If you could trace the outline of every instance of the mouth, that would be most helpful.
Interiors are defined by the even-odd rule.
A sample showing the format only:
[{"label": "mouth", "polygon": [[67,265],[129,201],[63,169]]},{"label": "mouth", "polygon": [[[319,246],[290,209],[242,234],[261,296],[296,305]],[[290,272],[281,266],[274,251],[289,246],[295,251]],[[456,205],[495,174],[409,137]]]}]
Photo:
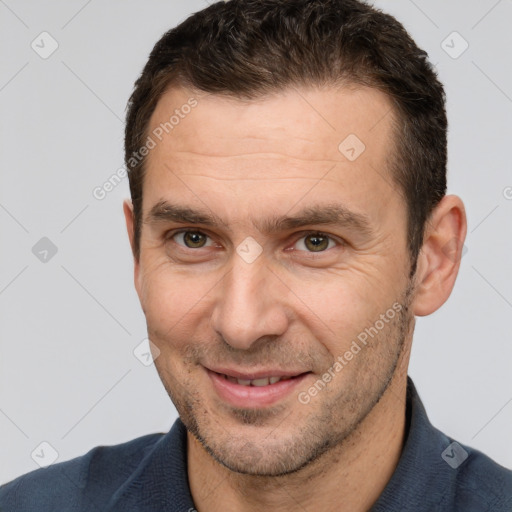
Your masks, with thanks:
[{"label": "mouth", "polygon": [[219,374],[227,380],[231,382],[236,383],[243,386],[250,386],[261,387],[271,385],[281,381],[290,379],[296,377],[281,376],[277,376],[265,377],[254,379],[241,379],[229,376],[224,374]]},{"label": "mouth", "polygon": [[255,373],[244,373],[228,369],[217,369],[213,370],[205,368],[215,391],[220,399],[230,405],[240,408],[262,408],[273,405],[289,396],[293,391],[311,372],[268,370]]}]

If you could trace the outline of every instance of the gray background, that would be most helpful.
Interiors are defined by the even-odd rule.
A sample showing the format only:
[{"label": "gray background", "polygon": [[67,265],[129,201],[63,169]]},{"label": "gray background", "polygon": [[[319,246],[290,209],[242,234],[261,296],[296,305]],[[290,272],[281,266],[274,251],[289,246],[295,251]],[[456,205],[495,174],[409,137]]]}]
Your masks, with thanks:
[{"label": "gray background", "polygon": [[[165,31],[207,3],[203,0],[171,1],[27,1],[0,0],[0,31],[1,181],[0,192],[1,253],[0,278],[1,345],[0,362],[0,483],[52,461],[72,458],[99,444],[116,444],[150,432],[167,430],[177,415],[152,366],[144,366],[143,348],[133,352],[145,338],[145,322],[133,287],[132,262],[120,203],[129,194],[126,178],[100,201],[92,193],[122,167],[123,114],[128,96],[152,46]],[[450,124],[449,191],[460,195],[466,203],[469,220],[467,248],[453,295],[441,310],[417,323],[410,370],[434,424],[459,441],[481,449],[506,467],[512,467],[512,347],[511,338],[512,288],[511,253],[512,177],[510,160],[512,104],[512,78],[510,61],[512,0],[449,1],[392,0],[374,3],[397,17],[428,52],[446,86]],[[53,42],[41,32],[47,31],[58,44],[58,49],[44,60],[31,46],[32,41],[40,53],[49,51]],[[59,249],[53,256],[48,241],[38,242],[45,236]]]}]

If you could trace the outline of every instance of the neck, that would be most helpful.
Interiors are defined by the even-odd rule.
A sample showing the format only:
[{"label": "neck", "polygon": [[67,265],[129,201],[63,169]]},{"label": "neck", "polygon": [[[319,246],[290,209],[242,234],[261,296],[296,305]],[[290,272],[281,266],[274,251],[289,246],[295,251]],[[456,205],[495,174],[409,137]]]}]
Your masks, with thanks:
[{"label": "neck", "polygon": [[343,443],[296,473],[278,477],[263,477],[235,473],[215,461],[192,435],[188,433],[188,473],[191,491],[197,510],[201,512],[233,511],[248,512],[273,509],[285,512],[296,511],[299,504],[306,510],[341,511],[362,512],[370,509],[382,492],[397,466],[404,442],[405,429],[406,375],[397,371],[381,400]]}]

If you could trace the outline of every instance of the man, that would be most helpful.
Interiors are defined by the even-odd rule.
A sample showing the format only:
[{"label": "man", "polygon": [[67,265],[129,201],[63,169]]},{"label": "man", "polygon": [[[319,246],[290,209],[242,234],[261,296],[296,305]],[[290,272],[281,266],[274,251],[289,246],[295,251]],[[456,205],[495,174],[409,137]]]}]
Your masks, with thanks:
[{"label": "man", "polygon": [[129,100],[125,145],[132,201],[123,205],[134,258],[135,284],[146,319],[155,365],[180,417],[168,434],[153,434],[119,446],[97,448],[82,457],[22,476],[0,489],[2,510],[216,511],[291,510],[324,511],[512,511],[512,473],[477,451],[454,441],[431,426],[407,370],[415,318],[435,312],[449,297],[458,272],[466,226],[464,207],[459,197],[446,195],[446,120],[443,89],[425,56],[396,20],[357,0],[235,0],[213,4],[170,31],[156,44]]}]

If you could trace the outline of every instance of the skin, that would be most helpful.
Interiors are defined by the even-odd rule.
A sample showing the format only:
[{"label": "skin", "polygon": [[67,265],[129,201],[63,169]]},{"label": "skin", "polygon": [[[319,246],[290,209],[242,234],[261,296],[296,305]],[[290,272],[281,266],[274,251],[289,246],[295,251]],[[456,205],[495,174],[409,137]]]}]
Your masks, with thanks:
[{"label": "skin", "polygon": [[[197,511],[307,510],[367,511],[379,496],[396,468],[405,438],[406,381],[415,315],[427,315],[438,309],[450,296],[460,264],[460,245],[448,253],[446,244],[466,237],[466,217],[461,199],[447,195],[436,208],[428,223],[415,277],[409,278],[411,262],[406,242],[406,206],[385,164],[393,147],[392,109],[386,95],[369,88],[290,89],[258,100],[244,101],[177,89],[169,90],[159,102],[150,122],[150,132],[194,95],[199,105],[149,152],[143,197],[143,219],[140,258],[135,258],[135,284],[147,322],[149,339],[154,343],[155,366],[188,431],[188,477]],[[293,392],[268,407],[234,407],[218,396],[206,369],[221,366],[248,372],[276,368],[308,373]],[[368,230],[343,224],[311,225],[267,232],[261,222],[267,218],[296,215],[303,208],[337,203],[368,219]],[[298,392],[307,392],[350,347],[356,338],[396,304],[402,308],[307,404],[298,401]],[[216,226],[151,219],[150,209],[163,200],[216,215],[224,223]],[[352,162],[337,147],[349,134],[356,134],[367,148]],[[250,264],[236,250],[250,236],[263,250]],[[123,206],[133,249],[133,212],[129,200]],[[323,234],[320,251],[312,242],[317,231]],[[184,229],[196,234],[191,239],[175,233]],[[199,248],[190,240],[205,244]]]}]

